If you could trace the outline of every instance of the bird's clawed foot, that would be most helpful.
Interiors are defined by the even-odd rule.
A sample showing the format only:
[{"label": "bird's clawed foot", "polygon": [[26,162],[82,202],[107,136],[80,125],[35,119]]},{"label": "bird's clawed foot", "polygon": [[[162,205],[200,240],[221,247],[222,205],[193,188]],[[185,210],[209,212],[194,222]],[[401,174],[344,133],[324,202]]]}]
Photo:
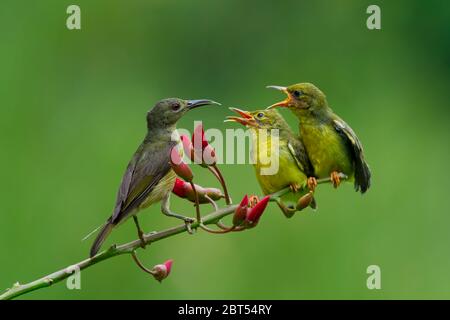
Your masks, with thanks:
[{"label": "bird's clawed foot", "polygon": [[193,234],[192,225],[195,221],[195,219],[178,214],[171,211],[169,207],[169,196],[167,196],[163,201],[161,207],[162,213],[167,216],[173,217],[184,221],[185,222],[186,228],[189,234]]},{"label": "bird's clawed foot", "polygon": [[[189,234],[193,234],[194,233],[192,227],[192,223],[196,222],[195,221],[195,219],[187,217],[186,217],[182,220],[184,220],[186,227],[187,231]],[[201,223],[201,221],[198,222]]]},{"label": "bird's clawed foot", "polygon": [[144,234],[140,229],[138,232],[138,235],[141,242],[141,245],[140,245],[142,249],[145,249],[146,245]]},{"label": "bird's clawed foot", "polygon": [[314,192],[316,187],[317,187],[318,183],[316,178],[314,177],[309,177],[307,181],[307,185],[310,191]]},{"label": "bird's clawed foot", "polygon": [[295,183],[293,183],[289,185],[290,188],[293,193],[297,193],[301,188],[301,186]]},{"label": "bird's clawed foot", "polygon": [[336,188],[340,185],[341,181],[340,175],[337,171],[333,171],[330,176],[331,181],[334,187],[335,188]]}]

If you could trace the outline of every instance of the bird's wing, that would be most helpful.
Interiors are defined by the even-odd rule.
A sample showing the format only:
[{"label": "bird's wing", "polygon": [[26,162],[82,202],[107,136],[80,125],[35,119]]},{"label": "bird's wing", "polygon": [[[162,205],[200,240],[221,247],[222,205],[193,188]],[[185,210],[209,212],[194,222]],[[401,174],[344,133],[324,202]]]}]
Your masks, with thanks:
[{"label": "bird's wing", "polygon": [[146,150],[145,141],[138,149],[131,160],[123,177],[117,196],[116,205],[113,214],[110,219],[112,223],[117,224],[144,201],[152,190],[165,175],[170,171],[171,167],[169,162],[170,152],[172,148],[177,142],[161,143],[160,148],[153,148],[156,150]]},{"label": "bird's wing", "polygon": [[307,155],[307,153],[303,144],[298,138],[292,137],[288,140],[288,148],[295,160],[297,165],[302,172],[309,177],[314,176],[314,172],[313,167]]},{"label": "bird's wing", "polygon": [[351,152],[355,167],[355,187],[356,191],[361,191],[361,193],[365,193],[370,186],[371,181],[371,173],[368,165],[365,160],[362,145],[358,138],[350,126],[345,123],[342,119],[338,118],[333,120],[333,125],[336,131],[338,132],[348,145]]}]

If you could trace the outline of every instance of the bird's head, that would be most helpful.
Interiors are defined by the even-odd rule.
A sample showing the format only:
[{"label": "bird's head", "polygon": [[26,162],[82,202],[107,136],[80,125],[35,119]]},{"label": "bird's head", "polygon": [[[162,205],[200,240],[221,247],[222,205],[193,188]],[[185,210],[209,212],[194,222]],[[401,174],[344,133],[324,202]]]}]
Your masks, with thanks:
[{"label": "bird's head", "polygon": [[185,100],[177,98],[167,98],[159,101],[147,114],[147,123],[149,128],[167,127],[174,126],[181,117],[186,113],[191,110],[201,106],[210,105],[220,105],[220,103],[210,100],[205,99],[195,100]]},{"label": "bird's head", "polygon": [[328,108],[326,97],[323,92],[311,83],[299,83],[287,87],[277,86],[270,86],[266,87],[276,89],[282,91],[287,95],[286,99],[280,102],[274,104],[268,107],[268,109],[279,107],[286,107],[290,109],[295,113],[301,115],[307,115],[311,113],[319,113],[322,111],[326,111]]},{"label": "bird's head", "polygon": [[236,122],[253,129],[268,129],[266,130],[275,129],[282,129],[289,125],[287,124],[280,114],[275,110],[264,110],[246,111],[236,108],[229,108],[241,117],[235,116],[228,116],[225,121],[231,121]]}]

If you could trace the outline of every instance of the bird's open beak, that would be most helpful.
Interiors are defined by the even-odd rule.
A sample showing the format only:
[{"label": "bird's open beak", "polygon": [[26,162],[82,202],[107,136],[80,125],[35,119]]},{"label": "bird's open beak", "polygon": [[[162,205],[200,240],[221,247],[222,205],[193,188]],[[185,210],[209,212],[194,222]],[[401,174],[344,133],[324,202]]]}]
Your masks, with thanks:
[{"label": "bird's open beak", "polygon": [[207,105],[221,105],[220,103],[210,100],[204,99],[200,99],[198,100],[188,100],[188,102],[187,106],[189,110],[202,106]]},{"label": "bird's open beak", "polygon": [[232,116],[228,116],[225,122],[237,122],[245,126],[251,126],[255,125],[255,121],[252,115],[247,111],[242,110],[237,108],[228,108],[231,110],[240,115],[242,117]]},{"label": "bird's open beak", "polygon": [[287,107],[289,104],[291,100],[291,97],[286,87],[281,86],[277,86],[271,85],[272,86],[268,86],[265,88],[270,88],[278,90],[284,92],[287,96],[288,97],[284,100],[274,104],[266,108],[266,109],[270,109],[278,107]]}]

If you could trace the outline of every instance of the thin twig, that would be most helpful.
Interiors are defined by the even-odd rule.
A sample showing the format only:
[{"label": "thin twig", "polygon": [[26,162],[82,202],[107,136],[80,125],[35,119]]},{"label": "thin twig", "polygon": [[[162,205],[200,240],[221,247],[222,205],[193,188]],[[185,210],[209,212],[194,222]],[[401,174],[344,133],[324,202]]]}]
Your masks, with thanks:
[{"label": "thin twig", "polygon": [[231,204],[231,198],[230,198],[226,184],[226,183],[221,172],[217,166],[218,165],[213,165],[213,167],[216,172],[223,189],[225,197],[226,204],[229,205]]},{"label": "thin twig", "polygon": [[[52,273],[41,278],[25,284],[16,283],[4,293],[0,295],[0,300],[8,300],[39,289],[53,285],[66,279],[73,274],[74,270],[83,270],[92,266],[102,261],[124,254],[131,254],[142,246],[141,240],[139,239],[120,245],[114,245],[91,258],[88,258],[77,263]],[[168,229],[143,235],[145,244],[156,242],[188,231],[186,224],[182,224]],[[205,216],[202,220],[203,225],[216,224],[223,218],[234,213],[238,205],[228,205]],[[271,195],[271,199],[279,197],[289,192],[291,188],[287,187]],[[191,224],[193,228],[197,228],[201,225],[198,220]],[[319,183],[331,182],[329,178],[316,180]],[[232,231],[240,231],[244,229],[236,228]],[[341,179],[346,179],[346,176],[341,176]]]},{"label": "thin twig", "polygon": [[210,232],[208,233],[219,234],[223,234],[228,233],[234,230],[236,228],[233,226],[227,229],[220,229],[218,230],[212,229],[201,223],[199,227],[205,231]]},{"label": "thin twig", "polygon": [[152,270],[151,270],[145,267],[138,258],[135,251],[132,251],[131,254],[134,261],[138,266],[141,269],[145,272],[151,274],[153,277],[154,273]]},{"label": "thin twig", "polygon": [[217,204],[212,198],[205,194],[204,197],[204,198],[208,200],[213,207],[215,212],[216,211],[219,209],[219,208]]},{"label": "thin twig", "polygon": [[190,184],[194,192],[195,199],[196,215],[197,223],[198,221],[201,225],[201,217],[200,208],[198,192],[197,191],[195,185],[191,180],[190,183]]},{"label": "thin twig", "polygon": [[207,166],[208,169],[216,178],[220,183],[220,178],[216,171],[210,166]]}]

